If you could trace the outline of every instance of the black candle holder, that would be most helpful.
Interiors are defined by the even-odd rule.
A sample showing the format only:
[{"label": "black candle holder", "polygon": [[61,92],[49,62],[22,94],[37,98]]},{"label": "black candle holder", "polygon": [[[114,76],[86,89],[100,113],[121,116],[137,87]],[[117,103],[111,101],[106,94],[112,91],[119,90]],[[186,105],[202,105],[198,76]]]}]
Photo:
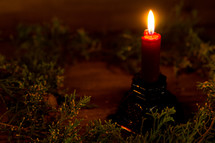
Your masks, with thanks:
[{"label": "black candle holder", "polygon": [[[176,97],[167,90],[166,85],[166,78],[167,77],[162,74],[160,74],[157,82],[151,83],[146,83],[141,75],[141,73],[137,73],[134,77],[132,83],[130,91],[124,96],[119,106],[118,111],[110,118],[115,122],[116,122],[121,126],[128,131],[133,132],[140,132],[140,130],[144,132],[144,130],[141,130],[141,126],[143,126],[145,130],[147,130],[152,126],[152,122],[153,122],[150,116],[145,113],[150,113],[150,110],[157,109],[160,111],[166,107],[168,106],[169,108],[173,107],[176,109],[176,113],[174,117],[175,121],[182,121],[183,119],[183,113],[178,102],[177,101]],[[142,123],[143,117],[146,118],[143,125]]]}]

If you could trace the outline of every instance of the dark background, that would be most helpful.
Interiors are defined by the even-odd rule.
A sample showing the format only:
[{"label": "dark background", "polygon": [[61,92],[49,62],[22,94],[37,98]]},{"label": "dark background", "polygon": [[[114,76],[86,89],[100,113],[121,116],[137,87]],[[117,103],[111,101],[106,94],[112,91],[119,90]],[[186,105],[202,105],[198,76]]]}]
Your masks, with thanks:
[{"label": "dark background", "polygon": [[[146,20],[147,14],[149,9],[153,9],[156,20],[156,28],[159,29],[159,25],[165,25],[168,21],[168,17],[172,14],[172,9],[176,4],[180,2],[175,0],[1,0],[0,3],[0,31],[2,32],[2,36],[9,33],[14,31],[18,23],[28,23],[30,24],[35,23],[48,22],[55,17],[59,19],[69,26],[71,30],[79,28],[83,28],[89,31],[104,31],[128,29],[129,30],[141,30],[143,31],[146,27]],[[206,30],[209,36],[213,36],[214,30],[215,19],[214,15],[215,11],[214,6],[215,6],[215,2],[211,0],[185,0],[185,13],[189,13],[193,9],[197,9],[199,21],[197,26],[202,27]]]}]

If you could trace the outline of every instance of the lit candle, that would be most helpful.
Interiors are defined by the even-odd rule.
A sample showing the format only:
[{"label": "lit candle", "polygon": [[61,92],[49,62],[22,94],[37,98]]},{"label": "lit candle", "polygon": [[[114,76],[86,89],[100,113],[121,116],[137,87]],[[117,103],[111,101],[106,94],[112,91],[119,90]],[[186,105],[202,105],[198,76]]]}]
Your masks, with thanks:
[{"label": "lit candle", "polygon": [[148,15],[148,30],[147,28],[144,32],[144,36],[142,36],[142,71],[142,75],[145,82],[152,83],[157,81],[160,73],[159,62],[160,64],[160,53],[161,35],[159,34],[154,32],[154,16],[151,10],[150,11]]}]

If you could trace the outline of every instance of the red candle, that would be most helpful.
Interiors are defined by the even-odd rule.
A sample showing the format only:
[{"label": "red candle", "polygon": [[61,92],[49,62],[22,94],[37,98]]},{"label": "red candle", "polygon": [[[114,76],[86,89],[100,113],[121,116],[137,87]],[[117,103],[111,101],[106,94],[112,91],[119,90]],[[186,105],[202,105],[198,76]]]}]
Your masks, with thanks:
[{"label": "red candle", "polygon": [[142,36],[142,71],[142,75],[145,82],[152,83],[157,81],[160,73],[159,62],[160,64],[160,53],[161,35],[159,34],[154,32],[154,17],[152,11],[150,10],[148,17],[148,30],[145,30],[144,32],[144,36]]}]

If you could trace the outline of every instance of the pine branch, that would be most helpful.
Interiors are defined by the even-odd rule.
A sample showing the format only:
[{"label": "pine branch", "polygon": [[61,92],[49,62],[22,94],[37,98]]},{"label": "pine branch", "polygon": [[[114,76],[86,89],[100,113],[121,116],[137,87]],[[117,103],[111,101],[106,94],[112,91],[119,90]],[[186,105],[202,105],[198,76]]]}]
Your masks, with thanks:
[{"label": "pine branch", "polygon": [[199,141],[198,143],[201,143],[207,135],[212,128],[214,124],[215,118],[215,117],[214,117],[209,127],[206,131],[202,136],[202,137]]}]

